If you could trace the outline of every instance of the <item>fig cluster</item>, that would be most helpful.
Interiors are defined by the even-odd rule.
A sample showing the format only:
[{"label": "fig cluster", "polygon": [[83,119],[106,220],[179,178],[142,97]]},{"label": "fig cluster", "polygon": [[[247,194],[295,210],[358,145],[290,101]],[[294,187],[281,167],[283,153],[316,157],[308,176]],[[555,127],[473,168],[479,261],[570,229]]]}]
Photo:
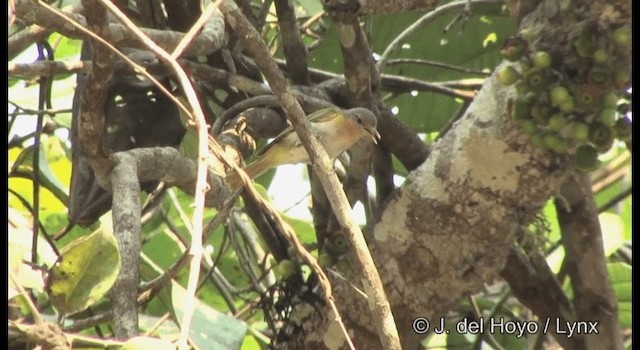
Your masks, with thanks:
[{"label": "fig cluster", "polygon": [[558,52],[555,57],[547,51],[529,49],[532,39],[526,30],[514,37],[507,39],[501,49],[501,53],[505,59],[516,64],[504,66],[497,72],[497,80],[504,85],[515,85],[517,93],[510,106],[510,113],[534,144],[560,154],[573,154],[577,168],[590,172],[600,166],[598,155],[608,151],[616,139],[624,141],[629,145],[631,140],[631,121],[621,101],[621,95],[630,84],[629,55],[631,42],[629,26],[623,26],[609,31],[586,28],[572,43],[570,58],[562,57]]}]

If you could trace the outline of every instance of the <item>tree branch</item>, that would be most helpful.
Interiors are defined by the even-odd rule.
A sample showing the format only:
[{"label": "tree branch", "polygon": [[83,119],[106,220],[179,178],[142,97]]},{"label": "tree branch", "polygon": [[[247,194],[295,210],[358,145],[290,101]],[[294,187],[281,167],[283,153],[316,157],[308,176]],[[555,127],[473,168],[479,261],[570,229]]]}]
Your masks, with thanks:
[{"label": "tree branch", "polygon": [[378,274],[359,227],[351,219],[350,208],[344,192],[340,190],[340,184],[338,178],[332,170],[331,163],[325,150],[310,130],[309,123],[304,116],[304,112],[294,97],[289,86],[274,60],[270,56],[266,47],[259,35],[246,19],[230,1],[225,1],[221,7],[228,22],[241,40],[246,42],[245,46],[267,78],[272,89],[281,100],[294,129],[298,134],[311,158],[315,169],[328,195],[333,208],[339,221],[348,231],[347,238],[354,253],[357,258],[359,270],[365,280],[366,290],[370,300],[370,305],[374,314],[373,318],[382,341],[386,348],[393,349],[400,349],[399,341],[390,309]]},{"label": "tree branch", "polygon": [[309,80],[307,62],[307,49],[302,40],[302,38],[295,14],[295,9],[291,0],[276,0],[275,3],[277,16],[283,43],[284,54],[287,61],[288,71],[294,84],[305,85],[309,85]]},{"label": "tree branch", "polygon": [[[532,264],[513,247],[510,252],[501,275],[509,284],[513,293],[521,303],[531,310],[542,321],[550,320],[549,334],[553,334],[557,342],[566,350],[584,348],[584,342],[577,337],[568,337],[564,334],[558,334],[559,329],[555,326],[559,324],[565,325],[568,320],[575,320],[573,306],[564,293],[558,281],[550,270],[543,257],[537,251],[535,259],[539,260],[540,264]],[[545,336],[543,333],[538,336]]]},{"label": "tree branch", "polygon": [[[58,32],[67,37],[78,39],[90,39],[85,33],[60,21],[59,18],[46,9],[42,3],[28,0],[16,0],[16,16],[29,24],[36,24],[49,30]],[[224,23],[221,16],[214,16],[207,26],[193,41],[185,53],[186,56],[206,55],[217,51],[224,44]],[[118,47],[129,47],[145,49],[145,46],[123,25],[111,23],[107,26],[112,35],[110,42]],[[168,30],[142,29],[143,32],[161,47],[166,50],[172,51],[183,38],[185,34]],[[64,13],[86,28],[86,19],[81,15],[69,12]],[[19,47],[13,49],[10,45],[9,52],[19,52]],[[87,11],[83,13],[90,15]]]},{"label": "tree branch", "polygon": [[30,46],[36,42],[42,40],[52,33],[47,29],[37,25],[33,25],[25,29],[20,32],[13,35],[8,38],[8,59],[10,60],[14,58]]},{"label": "tree branch", "polygon": [[439,2],[435,0],[370,0],[366,1],[348,0],[327,0],[324,4],[326,11],[347,11],[359,15],[390,14],[398,12],[431,9]]},{"label": "tree branch", "polygon": [[[113,68],[111,64],[113,57],[113,52],[92,38],[91,42],[92,68],[86,78],[85,88],[81,95],[81,105],[79,127],[79,134],[80,144],[83,149],[99,183],[107,184],[106,176],[110,168],[108,163],[106,150],[103,139],[104,126],[105,120],[104,111],[107,95],[107,91],[113,76]],[[100,37],[108,41],[111,36],[107,21],[107,13],[93,0],[83,0],[82,4],[89,15],[87,19],[87,28]]]},{"label": "tree branch", "polygon": [[562,240],[566,250],[566,258],[565,262],[573,290],[576,318],[571,322],[596,322],[598,334],[589,333],[578,335],[584,342],[584,349],[622,349],[623,345],[618,322],[617,301],[613,291],[608,273],[598,213],[591,190],[591,182],[588,174],[576,174],[571,177],[561,186],[560,193],[561,199],[555,200],[555,205],[562,235]]}]

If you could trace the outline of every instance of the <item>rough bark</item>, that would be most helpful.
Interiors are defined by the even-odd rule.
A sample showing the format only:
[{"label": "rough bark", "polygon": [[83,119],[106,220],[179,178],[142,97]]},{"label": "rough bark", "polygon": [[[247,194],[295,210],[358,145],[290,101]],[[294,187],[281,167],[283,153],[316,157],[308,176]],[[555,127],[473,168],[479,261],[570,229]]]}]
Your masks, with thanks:
[{"label": "rough bark", "polygon": [[[514,97],[514,89],[500,86],[493,75],[486,80],[481,90],[461,119],[455,123],[444,137],[433,144],[428,159],[409,175],[407,184],[389,202],[368,238],[368,242],[388,294],[404,348],[416,349],[424,336],[413,331],[412,322],[419,316],[435,322],[463,298],[479,291],[499,275],[508,259],[514,236],[519,228],[532,222],[546,201],[557,193],[559,186],[571,172],[569,158],[534,147],[513,123],[508,114],[510,102]],[[538,39],[535,43],[536,48],[553,49],[554,58],[571,56],[572,42],[588,23],[599,21],[604,27],[628,17],[625,6],[614,7],[606,1],[565,3],[544,0],[532,14],[524,19],[522,27],[528,27]],[[359,348],[378,349],[370,317],[366,312],[366,301],[353,287],[359,287],[357,275],[348,272],[345,277],[332,280],[340,310],[349,316],[348,325],[354,334],[354,342]],[[315,334],[307,336],[295,345],[311,348],[337,348],[327,340],[333,326],[327,322],[311,320],[308,324]],[[610,318],[617,313],[608,301],[596,314],[584,312],[597,320],[608,310]],[[600,245],[595,240],[589,249]],[[581,273],[580,277],[592,277]]]}]

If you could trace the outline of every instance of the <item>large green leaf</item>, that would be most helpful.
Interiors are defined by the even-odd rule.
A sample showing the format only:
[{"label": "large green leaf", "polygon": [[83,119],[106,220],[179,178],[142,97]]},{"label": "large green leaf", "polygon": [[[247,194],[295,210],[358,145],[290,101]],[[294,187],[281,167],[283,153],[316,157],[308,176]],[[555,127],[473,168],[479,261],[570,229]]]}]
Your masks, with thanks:
[{"label": "large green leaf", "polygon": [[123,350],[175,350],[175,345],[168,341],[156,338],[142,336],[138,336],[129,339],[121,348]]},{"label": "large green leaf", "polygon": [[[246,323],[240,320],[219,312],[196,299],[193,299],[196,304],[189,332],[191,341],[195,344],[196,349],[217,350],[225,350],[240,349],[247,329]],[[186,290],[177,283],[172,283],[172,301],[176,319],[181,322],[184,311],[185,303],[192,301],[187,298]]]},{"label": "large green leaf", "polygon": [[[45,155],[46,151],[44,146],[42,143],[40,146],[38,172],[41,185],[53,193],[56,198],[66,205],[68,198],[68,189],[57,178],[51,170],[49,166],[49,162]],[[13,164],[10,175],[23,176],[32,179],[34,174],[33,161],[35,150],[35,145],[31,145],[23,150]]]},{"label": "large green leaf", "polygon": [[618,316],[621,328],[630,328],[632,324],[631,322],[632,302],[632,281],[631,277],[632,273],[631,266],[624,263],[610,263],[608,266],[608,270],[612,285],[618,304]]},{"label": "large green leaf", "polygon": [[[501,59],[498,50],[501,42],[514,33],[516,29],[514,21],[501,14],[500,5],[483,6],[475,5],[472,9],[474,15],[463,23],[458,23],[443,35],[443,30],[459,13],[452,13],[439,17],[426,25],[401,43],[401,49],[391,54],[389,58],[406,58],[428,60],[478,70],[486,69],[491,70]],[[409,94],[404,94],[388,102],[390,106],[397,106],[399,117],[418,132],[430,132],[439,130],[450,118],[461,105],[461,101],[431,92],[420,92]],[[375,54],[380,55],[394,38],[421,17],[425,13],[415,12],[409,12],[400,14],[372,16],[371,20],[370,42]],[[437,82],[479,77],[472,75],[438,67],[421,65],[405,65],[389,65],[382,73],[399,75],[428,82]],[[333,28],[330,28],[324,39],[311,55],[310,66],[342,74],[343,64],[341,56],[335,54],[340,47]]]},{"label": "large green leaf", "polygon": [[603,241],[603,245],[605,256],[609,256],[614,253],[624,245],[624,224],[619,215],[608,213],[603,213],[598,216],[602,232]]},{"label": "large green leaf", "polygon": [[110,289],[114,284],[120,269],[120,259],[116,241],[114,235],[100,229],[90,235],[80,238],[64,247],[57,262],[49,271],[47,282],[47,289],[52,303],[57,309],[66,314],[71,314],[83,310],[99,301]]}]

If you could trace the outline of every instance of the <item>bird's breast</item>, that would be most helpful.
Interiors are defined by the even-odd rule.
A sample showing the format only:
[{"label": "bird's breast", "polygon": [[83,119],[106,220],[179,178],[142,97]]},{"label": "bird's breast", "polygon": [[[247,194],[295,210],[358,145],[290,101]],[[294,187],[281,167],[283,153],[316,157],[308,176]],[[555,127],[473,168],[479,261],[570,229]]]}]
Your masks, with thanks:
[{"label": "bird's breast", "polygon": [[362,136],[357,127],[353,127],[350,125],[345,125],[337,128],[332,125],[326,126],[321,124],[313,128],[320,141],[331,159],[338,157],[342,153],[350,148]]}]

